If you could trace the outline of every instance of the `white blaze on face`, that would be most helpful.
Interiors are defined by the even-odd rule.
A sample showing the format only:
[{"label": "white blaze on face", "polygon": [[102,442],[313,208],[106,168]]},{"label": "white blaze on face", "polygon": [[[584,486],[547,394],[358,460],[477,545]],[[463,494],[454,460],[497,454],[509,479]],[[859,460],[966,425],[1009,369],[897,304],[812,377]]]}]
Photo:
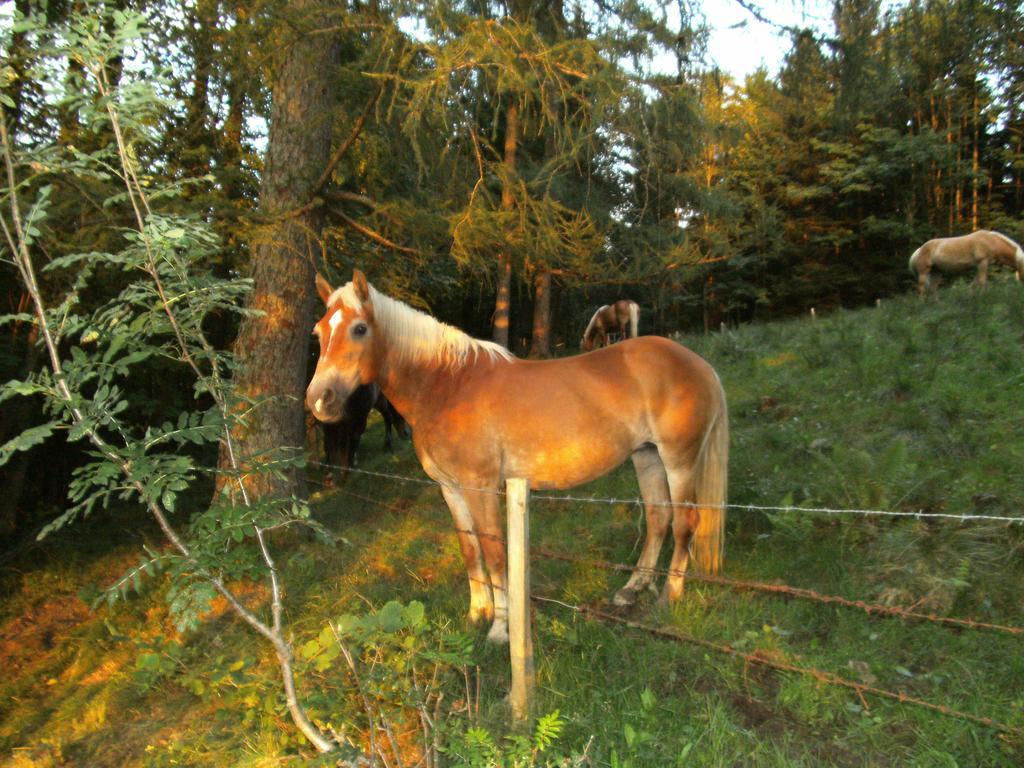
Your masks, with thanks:
[{"label": "white blaze on face", "polygon": [[336,310],[331,316],[328,321],[330,329],[330,334],[327,344],[329,348],[335,330],[341,322],[343,318],[341,310]]}]

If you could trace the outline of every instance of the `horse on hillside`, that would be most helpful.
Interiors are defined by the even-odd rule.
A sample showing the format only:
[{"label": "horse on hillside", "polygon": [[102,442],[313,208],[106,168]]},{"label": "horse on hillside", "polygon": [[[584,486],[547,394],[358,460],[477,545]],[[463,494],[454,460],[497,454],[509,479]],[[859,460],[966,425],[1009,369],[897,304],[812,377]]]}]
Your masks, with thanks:
[{"label": "horse on hillside", "polygon": [[673,341],[655,336],[640,337],[574,357],[539,361],[518,359],[502,346],[472,337],[375,290],[357,269],[351,282],[336,290],[318,275],[316,285],[327,311],[314,327],[321,346],[316,371],[306,393],[306,403],[318,420],[336,420],[347,397],[357,386],[375,381],[412,427],[414,448],[427,475],[438,482],[453,517],[469,579],[471,620],[493,620],[488,639],[507,643],[506,557],[499,495],[506,477],[526,477],[533,489],[564,489],[602,477],[630,457],[637,472],[647,520],[646,541],[632,577],[615,595],[616,604],[629,605],[651,584],[661,545],[671,523],[674,541],[671,569],[660,598],[674,602],[682,595],[691,537],[695,538],[695,561],[704,572],[718,571],[723,554],[729,425],[725,396],[717,374],[704,359]]},{"label": "horse on hillside", "polygon": [[996,264],[1014,269],[1018,280],[1024,278],[1024,251],[1019,244],[1002,234],[991,230],[979,230],[967,235],[929,240],[912,254],[909,261],[910,272],[917,277],[919,295],[923,295],[931,286],[931,273],[933,269],[943,272],[952,273],[963,272],[977,267],[977,282],[982,285],[986,284],[989,265]]},{"label": "horse on hillside", "polygon": [[618,333],[619,340],[627,339],[627,328],[629,339],[638,337],[639,307],[637,303],[630,300],[617,300],[614,304],[601,306],[594,314],[586,327],[581,342],[581,349],[588,352],[598,346],[609,346],[609,332]]}]

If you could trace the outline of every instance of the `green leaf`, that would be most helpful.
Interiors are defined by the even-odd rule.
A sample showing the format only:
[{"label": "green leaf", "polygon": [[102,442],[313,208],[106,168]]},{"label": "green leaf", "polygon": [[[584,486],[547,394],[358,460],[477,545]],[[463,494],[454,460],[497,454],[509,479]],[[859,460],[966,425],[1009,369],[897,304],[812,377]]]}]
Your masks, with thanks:
[{"label": "green leaf", "polygon": [[405,626],[405,610],[401,603],[394,601],[390,601],[378,612],[378,618],[382,630],[386,632],[395,632],[401,629]]},{"label": "green leaf", "polygon": [[158,654],[149,652],[141,654],[136,660],[136,669],[141,670],[155,670],[159,668],[160,664],[160,658]]},{"label": "green leaf", "polygon": [[563,728],[564,722],[560,716],[560,712],[557,709],[552,712],[540,718],[536,725],[534,735],[534,746],[537,751],[544,752],[560,735]]},{"label": "green leaf", "polygon": [[17,452],[27,450],[45,441],[54,431],[59,424],[56,422],[48,422],[28,429],[0,446],[0,466],[4,465]]},{"label": "green leaf", "polygon": [[422,602],[416,601],[411,601],[405,609],[405,619],[408,626],[413,627],[417,627],[424,621],[425,615],[425,608]]},{"label": "green leaf", "polygon": [[325,627],[320,633],[318,637],[318,641],[322,647],[326,648],[333,644],[336,644],[336,641],[333,630],[329,627]]},{"label": "green leaf", "polygon": [[16,323],[20,322],[33,323],[35,322],[35,316],[28,313],[15,313],[11,314],[0,314],[0,326],[9,323]]},{"label": "green leaf", "polygon": [[0,402],[2,402],[16,396],[29,396],[37,394],[45,394],[50,391],[44,386],[33,381],[28,381],[10,380],[0,387]]},{"label": "green leaf", "polygon": [[341,637],[351,633],[360,626],[360,620],[357,616],[349,614],[345,614],[337,618],[335,623],[337,632]]},{"label": "green leaf", "polygon": [[307,660],[312,658],[320,652],[321,646],[317,640],[313,639],[305,643],[300,649],[301,656]]},{"label": "green leaf", "polygon": [[645,688],[641,694],[641,702],[642,708],[646,711],[652,710],[655,704],[655,699],[654,695],[649,688]]}]

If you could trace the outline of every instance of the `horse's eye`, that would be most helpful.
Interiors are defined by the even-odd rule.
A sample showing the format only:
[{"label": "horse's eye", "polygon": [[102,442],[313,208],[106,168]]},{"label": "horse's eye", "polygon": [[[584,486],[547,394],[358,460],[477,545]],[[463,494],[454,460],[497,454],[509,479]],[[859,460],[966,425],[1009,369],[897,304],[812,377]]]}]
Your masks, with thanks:
[{"label": "horse's eye", "polygon": [[366,335],[368,327],[365,323],[360,322],[353,326],[352,331],[352,336],[355,338],[360,338]]}]

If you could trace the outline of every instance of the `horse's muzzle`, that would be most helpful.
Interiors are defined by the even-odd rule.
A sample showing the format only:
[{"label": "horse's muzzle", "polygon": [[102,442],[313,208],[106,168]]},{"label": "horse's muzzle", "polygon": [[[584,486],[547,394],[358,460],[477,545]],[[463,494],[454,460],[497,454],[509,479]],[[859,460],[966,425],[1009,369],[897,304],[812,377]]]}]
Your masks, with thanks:
[{"label": "horse's muzzle", "polygon": [[306,404],[315,418],[324,423],[335,423],[342,418],[345,403],[350,393],[336,373],[330,372],[316,375],[307,388],[306,393]]}]

